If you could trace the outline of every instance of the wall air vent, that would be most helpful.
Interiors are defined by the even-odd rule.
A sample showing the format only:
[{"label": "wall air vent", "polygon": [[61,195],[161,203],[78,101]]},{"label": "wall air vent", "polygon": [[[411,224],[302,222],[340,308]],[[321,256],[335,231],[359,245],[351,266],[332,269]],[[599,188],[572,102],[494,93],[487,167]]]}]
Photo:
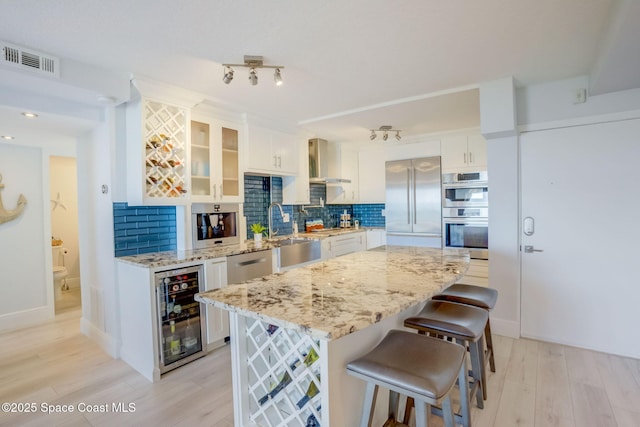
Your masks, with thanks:
[{"label": "wall air vent", "polygon": [[35,72],[53,77],[59,78],[59,59],[30,49],[24,48],[4,42],[0,42],[2,49],[2,56],[0,63],[18,68]]}]

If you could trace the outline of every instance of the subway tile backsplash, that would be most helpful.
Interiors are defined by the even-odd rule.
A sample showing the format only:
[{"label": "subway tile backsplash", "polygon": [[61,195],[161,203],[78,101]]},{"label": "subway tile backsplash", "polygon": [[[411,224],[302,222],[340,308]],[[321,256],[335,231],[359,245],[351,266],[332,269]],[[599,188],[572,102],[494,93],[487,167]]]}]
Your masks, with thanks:
[{"label": "subway tile backsplash", "polygon": [[[115,257],[171,250],[175,250],[177,246],[176,227],[176,208],[172,206],[130,206],[126,203],[113,203],[115,250]],[[290,214],[290,223],[284,223],[276,207],[272,208],[272,225],[279,235],[292,234],[294,221],[297,223],[299,232],[305,231],[305,220],[322,219],[326,228],[339,227],[339,215],[345,211],[352,215],[352,220],[358,219],[363,227],[385,227],[385,221],[382,215],[385,204],[355,204],[353,205],[328,205],[312,208],[305,205],[305,211],[301,211],[301,206],[293,205],[283,205],[283,211]],[[244,175],[245,189],[244,214],[247,226],[247,238],[251,239],[253,235],[249,228],[252,223],[261,223],[266,227],[268,223],[267,210],[270,202],[282,203],[283,182],[281,177],[269,177]],[[322,184],[310,184],[311,205],[320,205],[320,199],[326,202],[326,186]]]},{"label": "subway tile backsplash", "polygon": [[[299,232],[305,231],[305,220],[322,219],[326,228],[339,227],[339,215],[345,211],[352,215],[352,219],[358,219],[363,227],[385,227],[385,222],[382,213],[385,204],[355,204],[353,205],[328,205],[312,208],[305,205],[305,211],[301,212],[301,206],[295,205],[283,205],[283,211],[290,214],[290,223],[284,223],[276,207],[272,208],[272,228],[277,231],[280,236],[293,233],[293,222],[297,222]],[[245,175],[245,193],[244,214],[247,220],[247,237],[252,238],[253,234],[249,228],[251,224],[258,222],[267,227],[267,208],[271,202],[282,203],[282,190],[283,186],[281,177],[266,177]],[[310,184],[310,205],[320,205],[320,199],[326,202],[326,186],[322,184]]]},{"label": "subway tile backsplash", "polygon": [[176,250],[176,208],[172,206],[130,206],[126,203],[113,203],[115,252],[116,257],[171,250]]},{"label": "subway tile backsplash", "polygon": [[381,214],[385,208],[385,204],[355,204],[353,207],[353,214],[354,219],[358,219],[362,227],[385,227],[385,217]]}]

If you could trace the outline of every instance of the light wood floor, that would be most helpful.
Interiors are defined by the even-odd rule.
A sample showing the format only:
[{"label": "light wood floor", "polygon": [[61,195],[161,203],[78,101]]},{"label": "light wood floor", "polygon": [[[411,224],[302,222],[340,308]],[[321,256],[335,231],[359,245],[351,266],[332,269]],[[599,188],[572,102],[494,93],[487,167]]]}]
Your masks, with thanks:
[{"label": "light wood floor", "polygon": [[[164,376],[160,382],[152,384],[120,360],[113,360],[79,332],[79,309],[64,311],[48,324],[10,333],[0,334],[0,402],[36,403],[37,413],[18,414],[0,412],[0,426],[202,426],[233,427],[229,347],[224,348]],[[474,425],[479,427],[546,426],[602,427],[607,426],[640,427],[640,361],[589,351],[524,339],[515,340],[495,335],[497,373],[489,375],[488,399],[483,410],[474,407],[472,414]],[[135,404],[135,412],[123,413],[78,412],[79,403],[92,405]],[[47,414],[40,411],[43,403],[50,405],[74,405],[76,412]],[[442,426],[441,420],[433,418],[429,426]]]},{"label": "light wood floor", "polygon": [[68,289],[63,291],[56,289],[55,304],[55,311],[56,315],[62,314],[68,311],[76,310],[81,307],[81,301],[80,288],[78,287]]}]

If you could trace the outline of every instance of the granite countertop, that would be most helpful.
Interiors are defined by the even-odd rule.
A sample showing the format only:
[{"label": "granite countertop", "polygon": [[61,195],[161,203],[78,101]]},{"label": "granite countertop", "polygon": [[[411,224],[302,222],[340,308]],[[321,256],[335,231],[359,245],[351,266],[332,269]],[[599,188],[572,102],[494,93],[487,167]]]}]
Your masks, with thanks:
[{"label": "granite countertop", "polygon": [[[138,255],[125,256],[116,258],[119,261],[138,266],[150,268],[165,267],[170,267],[174,265],[206,260],[259,251],[268,250],[279,247],[280,241],[295,237],[292,235],[278,236],[270,240],[264,240],[260,244],[256,244],[253,240],[249,240],[237,245],[231,245],[204,249],[184,250],[180,251],[176,250],[150,253]],[[349,228],[339,229],[328,229],[321,232],[305,233],[299,233],[299,238],[317,239],[321,240],[328,237],[362,231],[366,231],[366,228],[354,229],[356,228]]]},{"label": "granite countertop", "polygon": [[147,268],[168,267],[179,264],[198,261],[206,261],[206,260],[259,251],[270,250],[278,246],[277,241],[271,242],[264,241],[257,245],[253,240],[249,240],[237,245],[232,245],[203,249],[184,250],[180,251],[178,250],[150,253],[138,255],[126,256],[115,258],[119,261]]},{"label": "granite countertop", "polygon": [[384,246],[373,250],[359,252],[303,267],[215,290],[196,294],[196,300],[247,316],[306,333],[317,339],[336,339],[371,325],[428,299],[463,276],[469,265],[469,256],[466,250],[449,249],[445,250],[402,246]]}]

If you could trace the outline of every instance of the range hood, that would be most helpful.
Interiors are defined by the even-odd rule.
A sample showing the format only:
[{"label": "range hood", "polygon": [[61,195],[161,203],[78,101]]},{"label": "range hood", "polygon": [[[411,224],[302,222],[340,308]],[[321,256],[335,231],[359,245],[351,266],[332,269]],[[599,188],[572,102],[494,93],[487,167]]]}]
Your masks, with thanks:
[{"label": "range hood", "polygon": [[328,141],[318,138],[308,140],[309,146],[309,183],[316,183],[330,184],[339,183],[350,183],[352,180],[333,177],[329,175],[329,152]]}]

